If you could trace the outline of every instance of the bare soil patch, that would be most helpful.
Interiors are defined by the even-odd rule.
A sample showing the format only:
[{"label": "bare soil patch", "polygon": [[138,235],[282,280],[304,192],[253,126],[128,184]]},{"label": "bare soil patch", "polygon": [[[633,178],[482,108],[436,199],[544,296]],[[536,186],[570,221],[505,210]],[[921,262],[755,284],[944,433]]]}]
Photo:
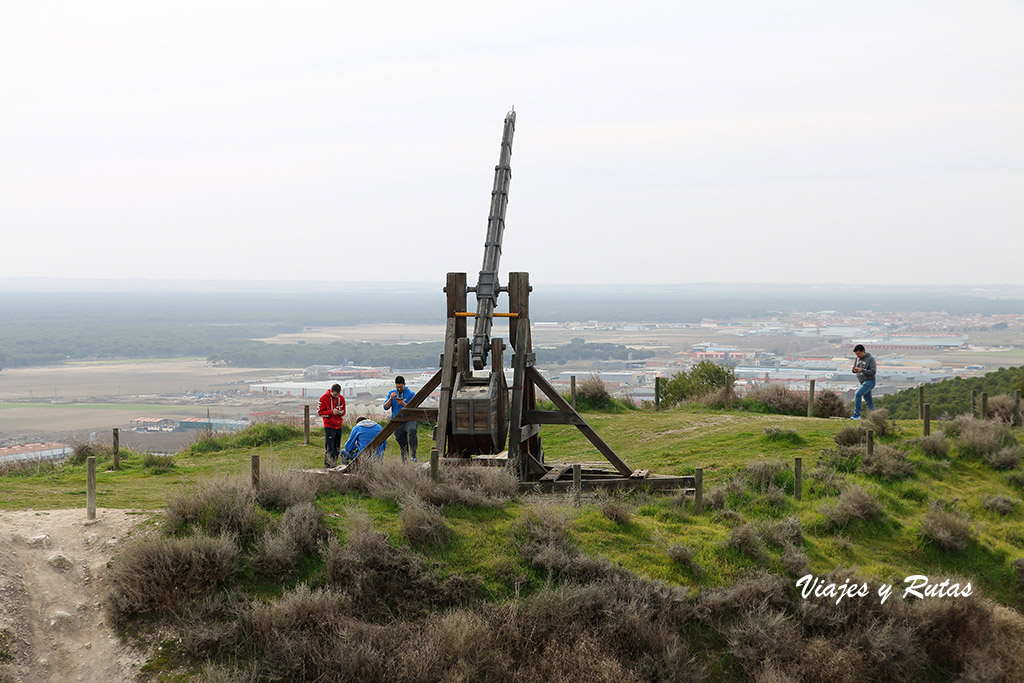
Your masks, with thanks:
[{"label": "bare soil patch", "polygon": [[0,666],[0,681],[6,676],[16,681],[50,682],[83,681],[131,681],[145,659],[122,642],[106,622],[103,604],[107,591],[105,582],[106,566],[118,545],[146,517],[123,510],[99,509],[95,522],[87,522],[84,509],[67,510],[0,512],[0,631],[10,635],[8,648],[14,660]]}]

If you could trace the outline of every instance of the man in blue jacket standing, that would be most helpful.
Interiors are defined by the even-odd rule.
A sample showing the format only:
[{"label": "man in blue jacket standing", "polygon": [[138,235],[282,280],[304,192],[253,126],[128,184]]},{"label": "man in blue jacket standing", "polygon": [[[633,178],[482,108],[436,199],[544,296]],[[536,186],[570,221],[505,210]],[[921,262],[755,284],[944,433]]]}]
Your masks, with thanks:
[{"label": "man in blue jacket standing", "polygon": [[[394,432],[400,448],[402,461],[406,460],[411,451],[411,458],[413,462],[417,462],[417,422],[402,422]],[[392,413],[392,420],[398,414],[415,395],[406,385],[404,376],[396,376],[395,381],[396,388],[390,391],[383,405],[385,410],[390,409]]]},{"label": "man in blue jacket standing", "polygon": [[852,368],[852,372],[856,374],[860,384],[855,394],[855,404],[854,413],[851,419],[858,420],[861,414],[862,398],[866,403],[868,410],[875,410],[873,402],[872,391],[876,383],[876,362],[871,354],[867,353],[863,345],[857,344],[853,349],[857,359]]},{"label": "man in blue jacket standing", "polygon": [[[376,422],[362,415],[357,420],[351,431],[344,448],[347,460],[350,462],[355,459],[358,454],[370,444],[374,437],[382,431],[382,427]],[[382,459],[386,446],[386,441],[373,452],[367,456],[376,461]]]}]

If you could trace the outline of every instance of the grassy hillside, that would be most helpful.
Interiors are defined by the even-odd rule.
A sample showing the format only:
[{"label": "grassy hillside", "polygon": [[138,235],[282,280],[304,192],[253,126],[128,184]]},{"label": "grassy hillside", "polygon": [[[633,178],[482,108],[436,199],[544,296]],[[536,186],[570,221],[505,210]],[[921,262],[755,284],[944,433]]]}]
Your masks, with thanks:
[{"label": "grassy hillside", "polygon": [[[535,618],[538,601],[554,600],[572,585],[585,589],[627,582],[637,597],[685,589],[676,600],[694,613],[668,630],[662,656],[676,646],[702,652],[703,665],[686,668],[716,681],[751,676],[763,669],[769,638],[741,647],[752,635],[730,619],[761,604],[760,598],[727,616],[706,605],[707,600],[740,601],[739,594],[786,595],[771,614],[802,629],[808,647],[822,638],[855,639],[853,633],[823,632],[794,593],[795,576],[849,571],[872,582],[902,583],[906,575],[969,579],[983,596],[1021,611],[1024,605],[1024,544],[1024,475],[1020,463],[1020,429],[1011,435],[993,423],[949,424],[950,437],[922,441],[919,420],[874,425],[880,436],[870,459],[850,422],[688,408],[656,413],[586,414],[588,420],[631,466],[668,474],[688,474],[703,466],[707,511],[697,516],[689,499],[638,490],[622,497],[588,493],[580,510],[565,496],[516,497],[495,481],[455,481],[433,488],[419,470],[391,467],[349,485],[326,487],[315,496],[328,538],[340,539],[293,556],[280,549],[289,509],[313,490],[290,481],[285,468],[318,466],[322,456],[317,436],[306,447],[297,432],[267,426],[185,450],[166,471],[129,454],[120,472],[100,472],[99,506],[160,510],[170,499],[166,543],[191,543],[197,528],[217,537],[223,530],[217,519],[247,519],[221,550],[231,568],[196,590],[196,599],[229,601],[240,616],[212,647],[195,634],[196,611],[214,609],[191,601],[138,608],[127,598],[117,613],[127,627],[144,630],[155,615],[187,634],[149,663],[154,675],[173,671],[225,675],[217,650],[253,663],[267,680],[301,676],[295,666],[252,651],[254,609],[265,609],[259,638],[291,637],[269,625],[290,604],[308,610],[343,593],[354,616],[380,628],[341,623],[332,627],[369,642],[408,627],[422,643],[428,621],[443,631],[456,626],[433,623],[447,610],[470,609],[480,631],[500,634],[502,620]],[[0,509],[84,506],[85,488],[83,465],[0,475]],[[228,505],[235,512],[195,513],[199,501],[226,500],[247,488],[221,481],[221,492],[184,487],[219,475],[246,474],[252,452],[261,453],[273,499]],[[595,462],[601,459],[574,427],[545,427],[544,446],[548,461]],[[945,662],[940,648],[909,670],[907,680],[947,680],[971,666],[969,648]],[[873,616],[889,626],[952,619],[927,600]],[[419,575],[416,595],[387,596],[380,556],[391,570]],[[662,675],[620,658],[606,663],[626,680],[659,680]],[[323,651],[318,675],[365,670]],[[999,644],[1001,636],[983,631],[1002,621],[979,612],[970,637]],[[909,626],[902,647],[934,648],[934,634]],[[553,680],[559,677],[515,660],[520,680]],[[803,500],[794,500],[793,457],[803,458]],[[778,671],[806,670],[800,654],[778,660]],[[859,657],[886,649],[864,632]],[[883,677],[895,671],[863,663],[862,671]],[[129,553],[119,565],[145,575]],[[256,595],[265,607],[239,605]],[[412,579],[388,575],[387,586]],[[491,609],[522,610],[499,617]]]}]

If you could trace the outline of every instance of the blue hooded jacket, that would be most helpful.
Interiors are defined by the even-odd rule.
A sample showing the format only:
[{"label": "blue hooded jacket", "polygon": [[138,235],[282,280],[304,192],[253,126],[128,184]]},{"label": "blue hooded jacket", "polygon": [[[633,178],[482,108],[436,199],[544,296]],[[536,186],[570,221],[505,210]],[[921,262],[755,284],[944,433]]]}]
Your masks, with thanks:
[{"label": "blue hooded jacket", "polygon": [[[349,457],[353,458],[367,446],[368,446],[374,437],[382,431],[382,427],[377,423],[370,419],[365,419],[358,422],[352,429],[344,448]],[[386,441],[375,452],[375,456],[382,456],[386,448]]]}]

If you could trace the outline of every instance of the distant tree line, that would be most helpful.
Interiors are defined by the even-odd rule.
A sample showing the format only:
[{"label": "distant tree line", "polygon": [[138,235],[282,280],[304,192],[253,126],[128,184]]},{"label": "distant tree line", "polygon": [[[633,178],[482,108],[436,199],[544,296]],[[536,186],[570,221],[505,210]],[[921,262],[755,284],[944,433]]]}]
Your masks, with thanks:
[{"label": "distant tree line", "polygon": [[[932,415],[938,417],[944,414],[953,416],[971,412],[971,401],[972,391],[986,392],[991,396],[1002,394],[1009,394],[1024,387],[1024,367],[1009,367],[987,373],[981,377],[957,378],[924,385],[924,401],[931,404]],[[889,411],[891,417],[899,419],[916,419],[918,415],[918,388],[914,387],[880,398],[876,401],[877,405]]]}]

